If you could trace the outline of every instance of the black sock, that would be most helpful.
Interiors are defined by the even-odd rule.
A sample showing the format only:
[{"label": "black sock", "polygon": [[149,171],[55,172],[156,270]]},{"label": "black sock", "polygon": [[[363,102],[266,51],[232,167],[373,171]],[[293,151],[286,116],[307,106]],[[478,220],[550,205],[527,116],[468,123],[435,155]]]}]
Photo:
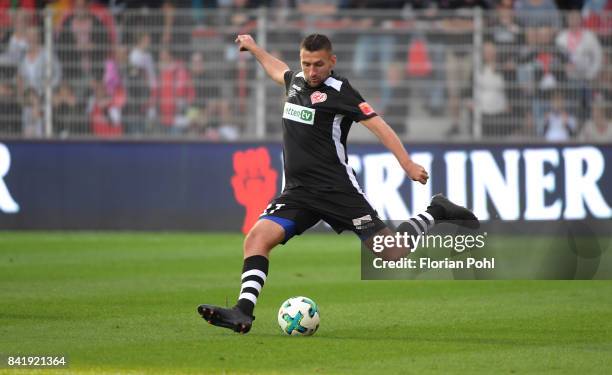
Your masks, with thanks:
[{"label": "black sock", "polygon": [[266,257],[260,255],[257,255],[246,258],[244,261],[243,270],[241,281],[241,289],[236,306],[243,312],[248,315],[252,316],[255,305],[258,297],[265,282],[268,272],[269,262]]},{"label": "black sock", "polygon": [[412,241],[415,238],[422,235],[426,235],[429,231],[434,225],[437,219],[430,211],[430,209],[433,209],[434,213],[439,213],[438,211],[439,207],[430,207],[425,212],[417,215],[409,219],[401,224],[397,227],[396,231],[400,233],[407,233],[410,237],[410,244],[411,248],[414,248]]}]

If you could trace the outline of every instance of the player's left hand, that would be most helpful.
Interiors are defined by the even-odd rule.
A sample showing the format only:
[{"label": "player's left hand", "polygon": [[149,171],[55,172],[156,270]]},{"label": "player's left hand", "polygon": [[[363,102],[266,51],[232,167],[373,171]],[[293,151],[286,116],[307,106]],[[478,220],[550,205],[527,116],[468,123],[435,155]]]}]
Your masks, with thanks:
[{"label": "player's left hand", "polygon": [[426,171],[424,167],[416,163],[412,162],[408,167],[406,171],[408,175],[413,181],[417,181],[421,183],[422,184],[426,184],[429,178],[428,172]]}]

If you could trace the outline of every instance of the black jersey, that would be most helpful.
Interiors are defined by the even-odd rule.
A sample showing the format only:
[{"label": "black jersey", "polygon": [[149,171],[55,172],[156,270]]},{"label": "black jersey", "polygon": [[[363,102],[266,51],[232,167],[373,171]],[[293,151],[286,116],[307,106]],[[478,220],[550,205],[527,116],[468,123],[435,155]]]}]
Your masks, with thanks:
[{"label": "black jersey", "polygon": [[361,192],[353,170],[348,164],[348,158],[346,150],[346,141],[352,123],[377,116],[374,111],[356,90],[352,88],[347,79],[333,74],[317,87],[311,87],[306,83],[303,72],[286,71],[284,78],[287,98],[283,110],[283,148],[285,179],[285,189],[303,187],[314,190],[355,191]]}]

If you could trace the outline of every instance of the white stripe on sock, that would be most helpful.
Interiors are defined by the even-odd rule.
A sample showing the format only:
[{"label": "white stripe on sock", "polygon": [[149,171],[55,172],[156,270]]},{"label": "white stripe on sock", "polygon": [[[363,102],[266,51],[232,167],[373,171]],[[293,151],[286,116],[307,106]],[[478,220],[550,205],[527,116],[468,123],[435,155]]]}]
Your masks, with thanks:
[{"label": "white stripe on sock", "polygon": [[254,275],[260,277],[265,283],[266,278],[266,274],[260,270],[256,269],[252,269],[252,270],[247,271],[242,274],[241,279],[243,279],[249,276]]},{"label": "white stripe on sock", "polygon": [[429,218],[431,215],[422,213],[418,215],[417,214],[416,219],[420,222],[425,226],[427,231],[431,230],[433,228],[434,224],[434,220]]},{"label": "white stripe on sock", "polygon": [[259,282],[252,280],[250,280],[243,283],[242,282],[242,286],[241,293],[245,288],[249,287],[253,288],[257,290],[257,292],[260,292],[261,290],[262,286]]},{"label": "white stripe on sock", "polygon": [[423,233],[421,233],[422,231],[421,230],[416,223],[413,222],[412,219],[409,219],[408,222],[414,229],[416,233],[416,235],[420,235]]},{"label": "white stripe on sock", "polygon": [[416,220],[424,229],[423,231],[426,235],[429,230],[430,229],[426,221],[422,219],[417,216],[413,219]]},{"label": "white stripe on sock", "polygon": [[246,299],[250,301],[255,305],[257,301],[257,296],[251,293],[241,293],[239,296],[238,300],[242,299]]},{"label": "white stripe on sock", "polygon": [[435,223],[435,220],[432,215],[427,212],[424,212],[420,214],[424,216],[428,219],[432,227]]}]

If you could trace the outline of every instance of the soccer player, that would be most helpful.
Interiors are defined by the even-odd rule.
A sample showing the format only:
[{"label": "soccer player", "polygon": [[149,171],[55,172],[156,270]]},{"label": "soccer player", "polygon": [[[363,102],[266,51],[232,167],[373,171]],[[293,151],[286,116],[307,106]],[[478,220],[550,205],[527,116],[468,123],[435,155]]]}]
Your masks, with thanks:
[{"label": "soccer player", "polygon": [[[373,235],[393,235],[393,231],[383,223],[357,183],[354,172],[347,163],[346,138],[353,122],[359,122],[369,129],[392,152],[407,175],[413,180],[425,184],[430,176],[422,166],[413,162],[396,134],[351,85],[348,80],[333,72],[336,61],[331,42],[325,35],[311,34],[303,40],[300,47],[301,72],[291,71],[287,65],[258,46],[250,35],[238,35],[236,41],[241,51],[249,51],[263,67],[269,77],[284,88],[287,96],[282,115],[285,187],[281,195],[273,200],[247,235],[244,242],[244,261],[241,287],[237,303],[231,309],[206,304],[198,306],[199,315],[215,326],[228,328],[240,333],[246,333],[251,329],[255,304],[267,277],[270,251],[278,244],[285,244],[290,238],[303,232],[323,219],[338,233],[351,229],[371,249]],[[426,211],[399,225],[398,232],[419,235],[426,233],[436,222],[456,220],[469,227],[478,227],[478,221],[471,211],[452,203],[442,195],[435,195]],[[409,248],[387,248],[379,255],[386,259],[393,260],[405,256]]]}]

